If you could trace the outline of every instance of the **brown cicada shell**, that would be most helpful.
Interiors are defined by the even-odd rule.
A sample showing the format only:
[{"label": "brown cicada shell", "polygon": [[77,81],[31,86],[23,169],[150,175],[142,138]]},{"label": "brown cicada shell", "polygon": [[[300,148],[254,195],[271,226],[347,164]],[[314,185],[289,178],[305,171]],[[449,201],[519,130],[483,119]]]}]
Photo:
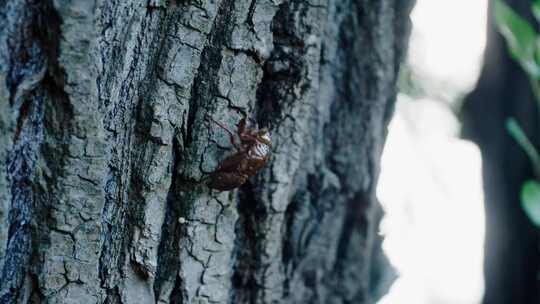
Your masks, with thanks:
[{"label": "brown cicada shell", "polygon": [[271,140],[269,131],[265,128],[261,129],[246,127],[246,118],[241,119],[238,124],[237,135],[241,143],[238,143],[235,139],[234,133],[220,123],[208,116],[208,118],[229,134],[231,143],[237,151],[223,160],[216,170],[210,173],[207,184],[210,188],[222,191],[226,191],[234,189],[244,184],[249,177],[254,175],[265,166],[268,160],[271,149]]}]

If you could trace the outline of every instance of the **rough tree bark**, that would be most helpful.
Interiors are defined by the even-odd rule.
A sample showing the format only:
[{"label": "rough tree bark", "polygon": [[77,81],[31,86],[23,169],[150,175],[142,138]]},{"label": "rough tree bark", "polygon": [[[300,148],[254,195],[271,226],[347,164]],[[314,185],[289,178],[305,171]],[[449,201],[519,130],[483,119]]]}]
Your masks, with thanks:
[{"label": "rough tree bark", "polygon": [[[540,256],[538,251],[539,237],[538,229],[533,226],[520,207],[519,191],[525,180],[534,178],[531,164],[522,150],[508,134],[504,126],[507,118],[515,117],[536,145],[540,144],[537,111],[530,85],[522,69],[510,57],[502,36],[498,34],[490,13],[488,28],[488,37],[483,69],[476,89],[466,98],[462,111],[464,126],[464,136],[477,142],[482,152],[486,219],[485,257],[484,264],[485,288],[484,304],[528,303],[539,303],[540,299],[538,274],[540,270]],[[523,16],[528,16],[532,23],[530,12],[531,0],[504,0]]]},{"label": "rough tree bark", "polygon": [[[379,160],[396,94],[396,76],[406,48],[412,0],[287,0],[142,0],[138,1],[40,0],[2,0],[0,10],[0,198],[0,303],[372,303],[389,287],[390,269],[381,251],[378,225],[382,213],[374,193],[379,169]],[[274,141],[273,156],[267,167],[236,191],[217,193],[200,182],[230,151],[227,135],[204,118],[207,114],[233,128],[243,112],[251,113],[259,125],[270,128]]]}]

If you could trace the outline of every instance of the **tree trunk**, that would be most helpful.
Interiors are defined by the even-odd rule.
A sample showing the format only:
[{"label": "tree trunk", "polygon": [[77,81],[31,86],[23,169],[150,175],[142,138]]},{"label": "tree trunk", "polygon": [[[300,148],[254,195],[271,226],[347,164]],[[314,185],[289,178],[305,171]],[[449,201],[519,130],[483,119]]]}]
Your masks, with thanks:
[{"label": "tree trunk", "polygon": [[[505,129],[505,121],[510,117],[515,117],[537,147],[540,142],[537,110],[526,74],[510,56],[502,36],[498,34],[490,14],[488,28],[488,38],[483,69],[476,89],[466,98],[462,111],[464,123],[464,136],[477,142],[482,152],[486,218],[485,259],[484,263],[485,289],[484,304],[528,303],[540,303],[538,274],[540,267],[540,256],[538,251],[539,239],[538,229],[532,225],[520,206],[520,189],[524,181],[534,178],[531,164],[518,144],[510,137]],[[506,0],[521,16],[528,16],[532,23],[530,12],[531,0]]]},{"label": "tree trunk", "polygon": [[[386,289],[394,276],[382,253],[378,227],[382,211],[375,197],[380,155],[396,95],[396,79],[408,38],[411,0],[310,1],[296,0],[143,0],[139,1],[39,0],[3,0],[0,13],[0,252],[1,262],[0,303],[373,303]],[[204,182],[224,157],[233,153],[226,133],[206,118],[210,116],[233,129],[245,111],[261,126],[269,128],[273,142],[272,156],[266,167],[237,190],[222,192],[209,189]]]}]

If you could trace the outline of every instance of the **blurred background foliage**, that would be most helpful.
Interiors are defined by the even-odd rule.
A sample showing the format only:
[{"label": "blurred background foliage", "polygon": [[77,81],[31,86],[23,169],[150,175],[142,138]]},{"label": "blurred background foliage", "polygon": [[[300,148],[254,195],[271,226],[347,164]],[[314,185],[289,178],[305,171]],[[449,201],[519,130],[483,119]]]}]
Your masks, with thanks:
[{"label": "blurred background foliage", "polygon": [[[535,100],[539,111],[540,111],[540,36],[536,32],[533,25],[519,15],[509,6],[501,0],[495,1],[494,10],[495,22],[500,33],[504,37],[511,55],[520,65],[528,77]],[[521,199],[522,207],[531,221],[538,227],[540,227],[540,183],[536,180],[540,178],[540,157],[537,149],[523,130],[518,122],[515,118],[511,117],[506,120],[506,126],[509,133],[516,141],[527,155],[537,179],[526,180],[521,189]],[[531,11],[536,20],[540,21],[540,1],[534,1],[531,6]]]},{"label": "blurred background foliage", "polygon": [[385,249],[401,276],[381,304],[406,303],[484,303],[488,304],[525,303],[540,303],[540,287],[538,274],[540,270],[540,157],[538,151],[540,144],[540,84],[540,40],[539,36],[540,0],[418,0],[412,18],[414,25],[408,61],[403,65],[399,82],[401,92],[383,156],[378,195],[387,213],[381,228],[386,237]]}]

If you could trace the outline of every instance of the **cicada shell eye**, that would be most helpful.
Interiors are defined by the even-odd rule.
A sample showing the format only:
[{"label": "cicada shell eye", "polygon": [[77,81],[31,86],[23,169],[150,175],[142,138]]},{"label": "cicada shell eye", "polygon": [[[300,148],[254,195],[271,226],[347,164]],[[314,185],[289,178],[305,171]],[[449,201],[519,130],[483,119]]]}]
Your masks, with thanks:
[{"label": "cicada shell eye", "polygon": [[259,130],[258,135],[258,139],[265,144],[269,146],[271,146],[271,138],[270,133],[267,128],[262,128],[264,129]]}]

